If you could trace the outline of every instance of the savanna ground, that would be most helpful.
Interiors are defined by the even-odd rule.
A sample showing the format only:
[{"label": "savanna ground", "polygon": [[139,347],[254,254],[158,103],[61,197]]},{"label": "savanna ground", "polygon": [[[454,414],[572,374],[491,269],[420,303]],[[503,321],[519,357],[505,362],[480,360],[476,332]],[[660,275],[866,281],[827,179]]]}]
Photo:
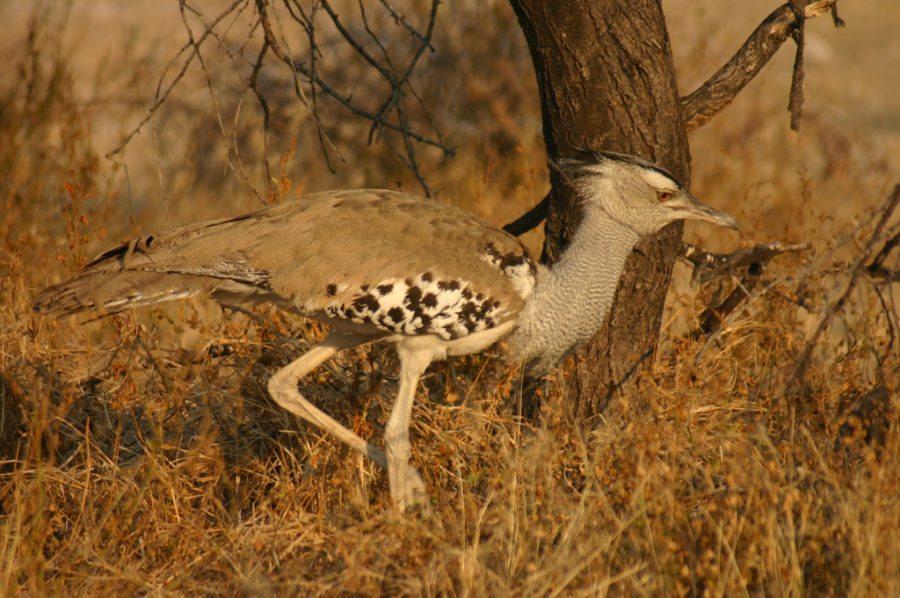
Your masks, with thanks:
[{"label": "savanna ground", "polygon": [[[776,258],[748,300],[714,337],[690,337],[704,306],[733,281],[692,282],[689,266],[678,263],[653,373],[591,421],[573,421],[562,371],[556,373],[539,425],[518,424],[511,415],[519,374],[496,352],[433,367],[421,386],[413,424],[414,458],[433,498],[433,517],[403,517],[392,511],[383,472],[274,406],[263,389],[268,376],[324,334],[320,326],[265,309],[236,313],[199,299],[96,320],[83,317],[56,322],[31,314],[30,298],[100,251],[135,232],[254,209],[268,190],[260,175],[260,116],[250,97],[232,135],[235,96],[225,91],[213,103],[200,70],[192,70],[170,101],[114,161],[104,157],[147,114],[158,76],[185,39],[176,3],[75,1],[0,4],[8,33],[0,48],[0,244],[0,585],[5,595],[731,595],[900,596],[900,432],[898,428],[897,287],[862,273],[896,225],[867,247],[898,175],[900,140],[898,5],[868,1],[840,5],[848,28],[835,31],[826,17],[809,23],[805,117],[800,134],[788,131],[789,43],[731,107],[691,137],[696,195],[740,219],[747,229],[740,235],[690,225],[687,240],[721,253],[773,240],[812,244],[809,250]],[[460,150],[450,162],[423,149],[423,172],[442,200],[458,203],[502,225],[539,200],[547,186],[534,76],[515,20],[505,3],[455,2],[442,6],[434,53],[423,62],[417,83],[442,134]],[[341,155],[328,170],[309,114],[286,93],[274,106],[269,155],[277,196],[328,188],[378,186],[419,190],[415,178],[380,144],[366,145],[367,124],[343,115],[330,125]],[[388,349],[373,345],[334,360],[304,382],[303,391],[363,435],[378,439],[396,388],[396,360]],[[667,1],[666,5],[683,91],[690,90],[723,62],[775,3]],[[823,318],[828,324],[798,382],[798,358]],[[210,50],[206,68],[216,74],[228,59]],[[852,279],[855,283],[839,309],[832,309]]]}]

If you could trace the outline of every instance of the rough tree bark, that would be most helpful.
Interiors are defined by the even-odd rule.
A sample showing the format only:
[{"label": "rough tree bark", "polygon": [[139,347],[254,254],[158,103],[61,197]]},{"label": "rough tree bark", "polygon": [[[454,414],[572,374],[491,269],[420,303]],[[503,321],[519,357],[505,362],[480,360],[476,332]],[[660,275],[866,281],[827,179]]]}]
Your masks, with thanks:
[{"label": "rough tree bark", "polygon": [[[539,86],[544,137],[549,155],[564,155],[571,146],[612,150],[639,155],[666,167],[686,186],[690,179],[690,157],[666,24],[659,0],[511,0],[529,46]],[[635,381],[637,372],[649,367],[655,349],[666,291],[683,229],[680,224],[669,226],[654,238],[641,243],[630,256],[617,292],[617,298],[607,322],[590,343],[577,351],[575,372],[569,380],[575,391],[574,413],[581,420],[599,413],[616,389]],[[571,191],[551,175],[552,188],[545,232],[544,260],[554,262],[580,220]]]},{"label": "rough tree bark", "polygon": [[[802,50],[802,29],[807,19],[830,11],[836,25],[843,24],[836,13],[836,0],[792,0],[773,11],[753,32],[738,52],[708,82],[679,100],[666,25],[659,0],[510,0],[530,48],[540,92],[545,139],[549,155],[565,155],[572,146],[615,150],[639,155],[665,166],[686,185],[690,179],[690,160],[686,131],[700,126],[725,107],[760,71],[785,40],[794,38]],[[390,91],[381,109],[375,111],[330,83],[316,67],[316,12],[286,10],[284,20],[308,36],[310,55],[294,57],[273,21],[275,1],[255,0],[263,41],[244,91],[255,94],[268,120],[268,101],[257,86],[257,75],[272,56],[288,69],[297,99],[310,109],[317,123],[315,95],[326,96],[354,115],[371,121],[373,134],[388,131],[401,135],[403,150],[399,154],[427,189],[414,155],[418,143],[438,147],[448,155],[454,151],[439,138],[416,133],[401,99],[408,96],[422,103],[409,80],[420,57],[429,49],[440,0],[430,0],[430,15],[421,29],[406,20],[387,2],[380,3],[411,39],[415,51],[398,67],[386,57],[370,53],[351,28],[344,27],[337,11],[318,0],[327,18],[346,43],[389,84]],[[672,225],[650,241],[640,244],[627,264],[608,323],[588,346],[579,350],[572,382],[575,413],[584,420],[600,412],[614,391],[637,380],[635,374],[650,367],[660,325],[661,314],[674,258],[682,250],[680,225]],[[569,190],[551,175],[552,192],[539,204],[505,229],[517,235],[534,227],[547,215],[544,260],[554,261],[578,224],[579,215]],[[164,102],[206,40],[219,39],[219,27],[230,27],[228,16],[245,5],[236,1],[196,35],[187,24],[191,49],[174,81],[160,80],[160,96],[146,117],[113,153],[118,153]],[[791,96],[792,124],[799,118],[802,95],[802,51],[797,54]],[[359,3],[360,18],[366,23],[366,3]],[[526,412],[536,412],[534,402],[523,406]]]}]

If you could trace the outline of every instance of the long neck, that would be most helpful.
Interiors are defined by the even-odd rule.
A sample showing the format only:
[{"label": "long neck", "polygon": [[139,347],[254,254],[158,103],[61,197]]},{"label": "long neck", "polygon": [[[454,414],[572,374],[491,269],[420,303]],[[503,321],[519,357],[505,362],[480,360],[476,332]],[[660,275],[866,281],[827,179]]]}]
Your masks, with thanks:
[{"label": "long neck", "polygon": [[540,276],[519,317],[518,328],[509,340],[513,357],[527,363],[530,374],[541,375],[563,358],[578,344],[587,340],[601,327],[609,312],[615,296],[616,288],[627,258],[640,237],[637,232],[612,219],[599,209],[588,212],[559,261]]}]

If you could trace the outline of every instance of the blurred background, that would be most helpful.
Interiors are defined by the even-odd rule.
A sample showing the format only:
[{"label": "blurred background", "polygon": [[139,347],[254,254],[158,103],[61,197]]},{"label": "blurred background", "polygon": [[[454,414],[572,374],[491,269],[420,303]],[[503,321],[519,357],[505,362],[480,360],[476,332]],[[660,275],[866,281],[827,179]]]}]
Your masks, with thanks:
[{"label": "blurred background", "polygon": [[[130,218],[142,231],[257,208],[270,190],[262,160],[268,160],[271,178],[289,177],[295,192],[347,187],[399,187],[419,193],[423,187],[383,141],[368,142],[370,123],[320,96],[318,123],[292,92],[289,74],[270,53],[259,78],[271,109],[271,127],[265,156],[261,107],[245,84],[260,44],[259,31],[250,38],[251,9],[235,10],[202,45],[203,67],[194,59],[164,105],[140,128],[160,89],[166,90],[190,53],[180,53],[190,27],[196,37],[229,3],[201,2],[181,14],[176,2],[73,0],[65,2],[3,2],[0,11],[10,33],[0,45],[7,66],[0,75],[3,113],[3,201],[16,189],[25,212],[37,207],[40,217],[30,246],[52,253],[61,248],[60,219],[67,196],[60,181],[34,170],[54,162],[83,177],[87,160],[97,189],[85,203],[87,212],[103,206],[102,230],[91,233],[91,251],[130,234]],[[707,202],[732,212],[756,234],[745,241],[821,241],[835,237],[877,201],[896,172],[900,137],[900,105],[895,74],[900,64],[900,41],[892,29],[900,17],[898,4],[860,0],[839,5],[847,28],[834,28],[828,15],[810,21],[807,31],[806,96],[801,133],[794,133],[786,126],[793,44],[789,42],[725,112],[691,135],[695,192]],[[411,108],[415,131],[457,149],[452,160],[433,147],[419,145],[416,152],[422,175],[442,200],[464,205],[497,222],[505,223],[541,198],[547,186],[537,93],[527,49],[510,7],[504,2],[461,1],[440,5],[432,47],[418,65],[411,82],[430,114]],[[665,4],[682,92],[687,94],[724,63],[775,4],[739,2],[667,0]],[[322,20],[318,36],[320,70],[337,89],[374,111],[384,99],[385,88]],[[396,56],[408,50],[409,40],[403,29],[371,9],[370,24]],[[279,25],[299,56],[307,49],[297,23],[282,18]],[[414,0],[403,7],[411,23],[424,29],[430,4]],[[343,22],[359,27],[359,10],[353,2],[341,5]],[[107,158],[137,128],[139,132],[116,154]],[[320,144],[319,125],[330,139]]]},{"label": "blurred background", "polygon": [[[506,2],[461,1],[440,5],[431,45],[418,62],[402,99],[411,130],[432,142],[407,145],[397,132],[374,133],[371,121],[303,84],[299,101],[289,72],[270,51],[256,81],[269,109],[270,127],[265,133],[263,108],[247,84],[262,41],[252,5],[220,1],[186,4],[138,1],[70,0],[66,2],[2,3],[0,13],[12,32],[0,46],[8,66],[0,73],[1,199],[6,206],[0,227],[8,252],[27,263],[32,290],[56,280],[108,246],[139,233],[238,213],[305,192],[336,188],[383,187],[433,193],[501,225],[510,222],[542,198],[548,187],[537,92],[528,52],[512,11]],[[858,253],[861,230],[896,180],[900,150],[900,104],[895,73],[900,67],[900,41],[892,29],[900,17],[898,4],[859,0],[839,5],[845,28],[836,28],[827,14],[808,23],[804,107],[800,133],[790,131],[787,107],[795,44],[789,41],[728,108],[690,135],[693,164],[692,189],[700,199],[736,216],[748,230],[743,236],[688,223],[685,239],[718,253],[769,241],[812,244],[812,250],[775,263],[776,275],[792,276],[801,264],[820,273],[847,263]],[[666,0],[665,5],[682,93],[688,94],[721,66],[775,6],[764,3]],[[347,44],[321,9],[307,16],[315,23],[315,65],[320,78],[359,108],[374,114],[390,96],[391,87]],[[335,3],[342,23],[375,56],[401,72],[415,48],[407,28],[376,3],[361,16],[360,4]],[[276,2],[269,11],[287,49],[310,65],[310,41],[300,25]],[[689,268],[678,263],[666,320],[676,334],[687,332],[692,321],[672,316],[693,299]],[[425,33],[431,3],[412,0],[400,6],[407,25]],[[872,295],[847,308],[851,320],[878,308]],[[543,236],[540,228],[523,237],[537,255]],[[803,308],[795,314],[808,332],[818,319]],[[199,59],[186,44],[189,36],[202,41]],[[830,334],[846,335],[839,324]],[[201,37],[212,22],[214,34]]]},{"label": "blurred background", "polygon": [[[826,328],[801,391],[792,383],[796,357],[846,285],[900,171],[900,3],[860,0],[838,4],[847,27],[835,28],[827,15],[808,21],[804,107],[800,133],[790,131],[787,107],[795,45],[789,41],[729,107],[691,135],[692,189],[701,200],[736,217],[747,229],[740,235],[689,222],[684,238],[711,251],[726,252],[772,241],[812,244],[809,250],[773,259],[751,300],[729,316],[722,333],[704,339],[688,336],[711,297],[729,292],[733,281],[696,283],[688,266],[677,261],[655,367],[633,396],[619,397],[585,428],[567,416],[564,375],[556,373],[539,428],[525,433],[507,410],[518,378],[492,353],[433,367],[422,383],[413,424],[414,458],[434,499],[434,519],[393,519],[383,474],[274,406],[263,389],[266,378],[322,335],[321,327],[269,310],[225,313],[209,301],[184,301],[89,322],[79,317],[57,322],[31,314],[31,297],[107,248],[139,232],[235,214],[308,191],[380,186],[423,193],[425,183],[438,197],[504,225],[538,202],[548,189],[538,98],[530,57],[510,6],[497,0],[456,0],[440,4],[430,49],[421,56],[404,99],[413,131],[434,143],[412,144],[419,176],[403,163],[410,155],[401,135],[371,136],[371,122],[304,87],[305,104],[297,99],[290,74],[270,52],[256,80],[271,114],[266,135],[263,108],[247,84],[261,43],[252,2],[128,0],[0,1],[5,34],[0,41],[0,583],[8,595],[529,595],[600,595],[612,588],[626,595],[899,595],[900,557],[894,531],[900,526],[897,285],[860,278]],[[778,2],[664,0],[682,95],[693,90],[725,62]],[[375,347],[340,355],[319,372],[303,391],[364,437],[378,437],[396,384],[392,352]],[[316,35],[318,74],[340,93],[368,112],[382,107],[391,89],[346,45],[320,12]],[[342,21],[374,53],[401,69],[412,53],[408,28],[373,3],[334,0]],[[272,8],[273,24],[294,56],[305,57],[310,42],[279,5]],[[408,24],[423,32],[430,2],[396,2]],[[538,229],[524,239],[537,252],[543,237]],[[190,35],[201,43],[200,59],[186,45]],[[899,234],[894,215],[887,234]]]}]

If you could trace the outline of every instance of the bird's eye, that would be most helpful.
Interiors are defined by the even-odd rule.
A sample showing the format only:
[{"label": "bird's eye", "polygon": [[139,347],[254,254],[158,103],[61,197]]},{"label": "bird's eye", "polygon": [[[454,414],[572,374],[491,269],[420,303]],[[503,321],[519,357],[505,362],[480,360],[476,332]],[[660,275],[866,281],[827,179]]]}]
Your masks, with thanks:
[{"label": "bird's eye", "polygon": [[673,198],[673,194],[671,192],[665,191],[659,191],[658,194],[658,200],[661,202],[666,202]]}]

